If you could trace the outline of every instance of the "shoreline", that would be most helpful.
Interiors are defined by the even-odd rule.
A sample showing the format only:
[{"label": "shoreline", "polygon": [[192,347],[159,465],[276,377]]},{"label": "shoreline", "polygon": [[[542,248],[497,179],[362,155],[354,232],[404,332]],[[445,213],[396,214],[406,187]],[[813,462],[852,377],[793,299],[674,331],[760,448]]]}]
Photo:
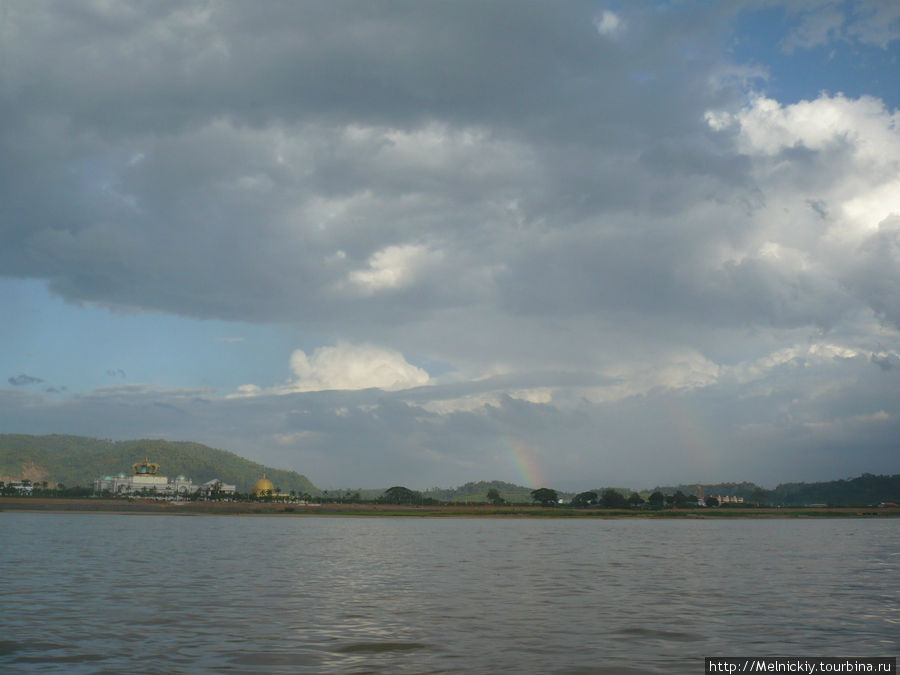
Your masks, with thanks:
[{"label": "shoreline", "polygon": [[900,517],[900,508],[858,507],[761,507],[643,510],[585,509],[564,507],[469,505],[433,505],[429,506],[374,504],[322,504],[308,505],[260,502],[166,502],[144,499],[74,499],[39,497],[0,497],[0,512],[65,513],[103,513],[161,515],[277,516],[396,517],[443,517],[582,518],[619,519],[623,518],[680,519],[776,518],[849,518]]}]

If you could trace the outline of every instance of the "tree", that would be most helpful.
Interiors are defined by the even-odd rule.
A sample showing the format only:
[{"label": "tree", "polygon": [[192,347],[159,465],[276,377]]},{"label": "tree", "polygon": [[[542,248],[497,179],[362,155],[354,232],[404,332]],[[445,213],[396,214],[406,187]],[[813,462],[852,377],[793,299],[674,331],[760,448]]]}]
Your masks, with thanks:
[{"label": "tree", "polygon": [[598,504],[598,494],[594,491],[587,491],[577,494],[572,500],[572,505],[575,506],[584,507]]},{"label": "tree", "polygon": [[605,508],[625,508],[629,505],[627,499],[618,491],[610,487],[603,491],[601,500],[602,504]]},{"label": "tree", "polygon": [[719,499],[714,496],[710,495],[705,498],[705,503],[707,507],[719,507]]},{"label": "tree", "polygon": [[751,498],[755,503],[757,507],[767,502],[769,494],[764,488],[756,488],[751,494]]},{"label": "tree", "polygon": [[665,503],[665,496],[659,491],[655,491],[649,496],[648,501],[651,507],[656,508],[662,508]]},{"label": "tree", "polygon": [[532,491],[531,492],[532,501],[538,502],[543,506],[553,506],[557,504],[558,500],[558,496],[555,490],[547,488],[539,488]]},{"label": "tree", "polygon": [[688,499],[686,495],[679,490],[678,489],[672,497],[672,500],[675,506],[683,506],[687,504]]},{"label": "tree", "polygon": [[506,502],[502,497],[499,492],[496,488],[490,488],[487,493],[486,497],[489,502],[494,505],[502,505]]},{"label": "tree", "polygon": [[643,504],[644,504],[644,500],[637,492],[632,492],[628,499],[628,503],[632,508],[636,508]]},{"label": "tree", "polygon": [[393,504],[410,504],[422,502],[422,495],[403,486],[395,486],[388,489],[382,494],[381,501]]}]

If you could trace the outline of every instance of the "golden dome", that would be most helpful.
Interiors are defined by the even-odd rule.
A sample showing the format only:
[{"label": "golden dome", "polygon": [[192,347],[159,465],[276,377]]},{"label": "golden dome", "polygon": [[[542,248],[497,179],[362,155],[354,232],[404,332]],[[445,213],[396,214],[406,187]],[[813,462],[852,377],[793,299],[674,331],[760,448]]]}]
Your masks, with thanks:
[{"label": "golden dome", "polygon": [[264,473],[263,477],[256,481],[252,489],[252,494],[259,496],[260,495],[274,495],[275,491],[273,483],[268,479]]}]

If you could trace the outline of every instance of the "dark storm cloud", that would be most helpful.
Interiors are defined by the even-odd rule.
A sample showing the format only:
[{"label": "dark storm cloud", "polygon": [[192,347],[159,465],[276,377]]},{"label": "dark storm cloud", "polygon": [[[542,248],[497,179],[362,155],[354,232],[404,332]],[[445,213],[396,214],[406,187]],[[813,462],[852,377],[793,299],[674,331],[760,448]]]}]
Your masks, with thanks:
[{"label": "dark storm cloud", "polygon": [[[596,5],[572,2],[559,4],[481,3],[380,3],[168,5],[12,5],[4,49],[9,64],[0,91],[6,118],[5,245],[0,270],[13,275],[46,276],[64,297],[200,315],[247,319],[299,319],[315,315],[333,327],[353,318],[407,320],[425,309],[470,302],[485,291],[484,285],[448,290],[459,268],[490,277],[490,269],[504,265],[514,284],[529,279],[528,256],[557,228],[617,232],[615,224],[583,223],[587,216],[633,208],[648,199],[650,174],[657,176],[655,191],[684,194],[677,175],[686,162],[712,185],[740,168],[711,137],[702,120],[702,108],[726,101],[737,92],[728,84],[710,88],[726,15],[694,9],[675,13],[635,7],[626,38],[598,34]],[[410,242],[439,249],[444,257],[415,288],[359,297],[340,285],[382,248]],[[660,77],[678,63],[684,75]],[[509,254],[519,247],[525,255],[519,262]],[[52,184],[54,200],[41,197]],[[637,73],[656,73],[646,82]]]},{"label": "dark storm cloud", "polygon": [[[830,326],[863,302],[894,321],[889,282],[844,278],[826,261],[803,272],[776,266],[743,249],[760,241],[765,192],[746,152],[736,152],[733,134],[712,130],[705,116],[709,110],[736,110],[761,72],[723,59],[737,7],[629,2],[605,28],[602,7],[590,2],[327,3],[224,3],[8,4],[4,24],[0,102],[4,114],[0,274],[48,278],[54,291],[70,299],[226,319],[305,322],[327,333],[361,336],[374,324],[397,325],[445,310],[496,302],[496,330],[508,331],[504,316],[568,316],[625,309],[668,321],[672,315],[724,325]],[[783,149],[781,162],[826,191],[834,178],[840,147],[823,152],[798,142]],[[832,208],[820,197],[803,197],[822,218]],[[726,249],[736,249],[734,260],[714,260]],[[871,249],[864,264],[885,253]],[[391,246],[408,254],[398,262]]]},{"label": "dark storm cloud", "polygon": [[[194,438],[333,479],[354,474],[353,482],[460,480],[508,476],[511,446],[564,475],[592,472],[637,486],[697,478],[777,480],[775,465],[799,478],[818,444],[829,467],[854,472],[841,454],[859,437],[875,470],[885,470],[889,432],[897,431],[896,380],[891,372],[900,349],[900,250],[896,220],[900,151],[895,114],[875,98],[830,96],[792,103],[765,98],[767,69],[733,61],[735,16],[761,3],[417,2],[19,3],[0,4],[0,275],[46,279],[54,292],[72,301],[206,318],[285,323],[334,342],[369,343],[401,351],[404,358],[442,364],[449,376],[414,390],[286,393],[259,381],[224,401],[221,392],[156,392],[144,386],[105,388],[52,405],[0,390],[26,429],[66,430],[95,436]],[[836,20],[864,44],[892,44],[890,35],[849,14]],[[829,40],[802,25],[787,42],[796,51]],[[685,413],[709,410],[692,428],[704,433],[683,439]],[[802,24],[809,4],[787,7]]]}]

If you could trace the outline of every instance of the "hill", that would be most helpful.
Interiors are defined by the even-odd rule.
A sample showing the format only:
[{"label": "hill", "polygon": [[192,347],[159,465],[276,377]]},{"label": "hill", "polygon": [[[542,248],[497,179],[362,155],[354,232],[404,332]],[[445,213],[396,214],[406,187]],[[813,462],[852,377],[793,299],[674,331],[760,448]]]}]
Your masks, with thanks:
[{"label": "hill", "polygon": [[217,477],[227,483],[235,484],[239,492],[247,492],[264,472],[277,487],[286,492],[293,490],[317,495],[320,491],[304,475],[291,471],[275,469],[240,457],[232,453],[196,443],[153,440],[112,441],[78,436],[60,435],[37,436],[14,434],[0,434],[0,474],[3,480],[25,478],[35,481],[46,481],[57,484],[90,486],[99,476],[131,473],[131,465],[148,457],[160,466],[160,472],[169,476],[185,475],[198,484]]},{"label": "hill", "polygon": [[855,478],[817,483],[789,483],[781,484],[768,493],[768,502],[774,504],[795,505],[818,504],[841,505],[865,505],[891,501],[895,502],[900,501],[900,474],[888,475],[875,475],[867,473]]},{"label": "hill", "polygon": [[510,503],[530,503],[532,488],[520,486],[510,483],[495,480],[487,481],[470,482],[456,488],[432,488],[422,493],[424,497],[449,502],[487,502],[486,494],[491,489],[496,489],[504,500]]},{"label": "hill", "polygon": [[[751,482],[727,482],[729,483],[700,484],[704,496],[717,495],[736,497],[742,497],[749,501],[758,497],[763,492],[770,494],[759,486]],[[697,484],[683,484],[672,486],[658,486],[650,492],[658,491],[664,494],[673,494],[677,491],[692,497],[697,494]]]},{"label": "hill", "polygon": [[[746,482],[736,483],[702,484],[703,495],[723,495],[744,497],[746,501],[774,505],[799,506],[812,504],[845,505],[867,505],[900,500],[900,474],[890,475],[864,474],[856,478],[810,483],[782,483],[772,490],[767,490],[753,483]],[[666,494],[673,494],[677,489],[690,496],[696,495],[696,485],[683,484],[676,486],[666,486],[654,488]]]}]

